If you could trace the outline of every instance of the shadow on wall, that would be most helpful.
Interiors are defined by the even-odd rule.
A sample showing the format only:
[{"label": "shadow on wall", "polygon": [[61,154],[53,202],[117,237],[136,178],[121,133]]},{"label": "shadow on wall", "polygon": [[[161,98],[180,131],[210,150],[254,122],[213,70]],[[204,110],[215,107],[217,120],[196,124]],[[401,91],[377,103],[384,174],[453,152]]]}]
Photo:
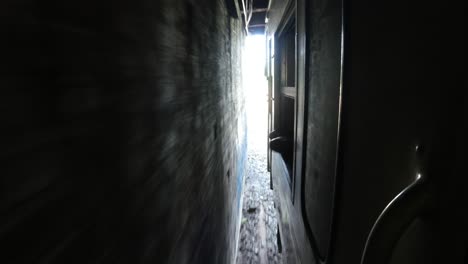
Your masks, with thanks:
[{"label": "shadow on wall", "polygon": [[0,155],[0,231],[1,263],[85,263],[89,262],[110,263],[228,263],[234,256],[236,235],[246,142],[244,105],[241,78],[241,50],[244,36],[241,21],[228,16],[224,1],[208,0],[193,4],[188,1],[85,1],[49,2],[30,1],[19,4],[15,1],[7,0],[0,3],[0,29],[3,35],[0,85],[3,89],[0,118],[3,124]]}]

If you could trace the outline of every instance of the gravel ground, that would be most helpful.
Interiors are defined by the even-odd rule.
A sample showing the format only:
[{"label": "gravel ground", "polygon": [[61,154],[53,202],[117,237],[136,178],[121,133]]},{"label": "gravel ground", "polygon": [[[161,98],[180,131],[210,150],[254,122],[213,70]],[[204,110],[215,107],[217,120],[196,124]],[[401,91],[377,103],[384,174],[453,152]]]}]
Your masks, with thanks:
[{"label": "gravel ground", "polygon": [[274,206],[274,198],[273,191],[269,188],[270,184],[270,179],[269,174],[266,170],[266,154],[253,151],[249,151],[248,158],[247,172],[244,189],[243,212],[240,233],[239,249],[237,259],[237,264],[250,263],[282,263],[281,254],[278,253],[277,238],[277,225],[276,210]]},{"label": "gravel ground", "polygon": [[[266,99],[263,106],[257,99],[263,97],[262,94],[257,94],[256,101],[247,101],[248,125],[248,147],[245,182],[244,187],[242,216],[238,248],[237,261],[238,264],[260,263],[283,263],[281,254],[278,252],[277,239],[278,226],[277,221],[277,215],[275,207],[273,190],[270,189],[270,174],[267,170],[267,154],[266,150],[267,138],[267,126]],[[263,107],[265,111],[260,111]]]}]

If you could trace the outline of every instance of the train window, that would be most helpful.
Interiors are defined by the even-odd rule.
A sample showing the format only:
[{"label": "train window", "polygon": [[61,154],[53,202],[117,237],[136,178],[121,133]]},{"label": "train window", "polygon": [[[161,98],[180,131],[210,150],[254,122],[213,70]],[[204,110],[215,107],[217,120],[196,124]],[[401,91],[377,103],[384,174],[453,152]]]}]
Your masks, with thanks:
[{"label": "train window", "polygon": [[278,96],[278,109],[279,120],[277,129],[280,131],[281,136],[285,138],[286,144],[282,150],[281,154],[288,170],[291,183],[293,180],[293,168],[295,133],[295,110],[297,89],[296,88],[296,37],[295,18],[292,17],[281,34],[278,42],[279,46],[280,77],[279,84],[280,84]]}]

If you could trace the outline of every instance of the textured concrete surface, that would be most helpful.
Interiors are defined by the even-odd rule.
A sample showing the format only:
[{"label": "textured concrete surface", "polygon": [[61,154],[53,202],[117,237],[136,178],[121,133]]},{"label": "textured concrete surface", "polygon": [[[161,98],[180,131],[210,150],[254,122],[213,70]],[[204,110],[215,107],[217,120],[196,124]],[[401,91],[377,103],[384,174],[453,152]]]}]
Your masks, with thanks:
[{"label": "textured concrete surface", "polygon": [[0,55],[1,119],[0,155],[0,263],[230,263],[234,260],[236,225],[245,147],[245,123],[240,71],[241,51],[243,37],[241,21],[229,17],[224,0],[185,1],[181,0],[115,0],[25,1],[8,0],[0,2]]},{"label": "textured concrete surface", "polygon": [[248,90],[246,102],[247,109],[248,137],[248,145],[246,171],[244,187],[242,215],[239,245],[237,259],[237,264],[252,263],[282,263],[281,255],[278,251],[277,238],[277,216],[274,193],[270,188],[270,174],[267,170],[267,124],[266,83],[263,79],[262,86],[258,87],[246,84]]}]

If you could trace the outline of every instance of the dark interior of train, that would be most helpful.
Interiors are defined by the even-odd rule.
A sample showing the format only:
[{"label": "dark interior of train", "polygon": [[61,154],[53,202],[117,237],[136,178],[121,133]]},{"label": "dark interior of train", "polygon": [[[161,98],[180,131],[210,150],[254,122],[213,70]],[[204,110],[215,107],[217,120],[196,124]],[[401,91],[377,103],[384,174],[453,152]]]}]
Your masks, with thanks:
[{"label": "dark interior of train", "polygon": [[468,264],[468,188],[467,157],[468,90],[466,77],[465,6],[464,1],[282,0],[0,0],[0,252],[0,264],[146,263],[273,264]]}]

